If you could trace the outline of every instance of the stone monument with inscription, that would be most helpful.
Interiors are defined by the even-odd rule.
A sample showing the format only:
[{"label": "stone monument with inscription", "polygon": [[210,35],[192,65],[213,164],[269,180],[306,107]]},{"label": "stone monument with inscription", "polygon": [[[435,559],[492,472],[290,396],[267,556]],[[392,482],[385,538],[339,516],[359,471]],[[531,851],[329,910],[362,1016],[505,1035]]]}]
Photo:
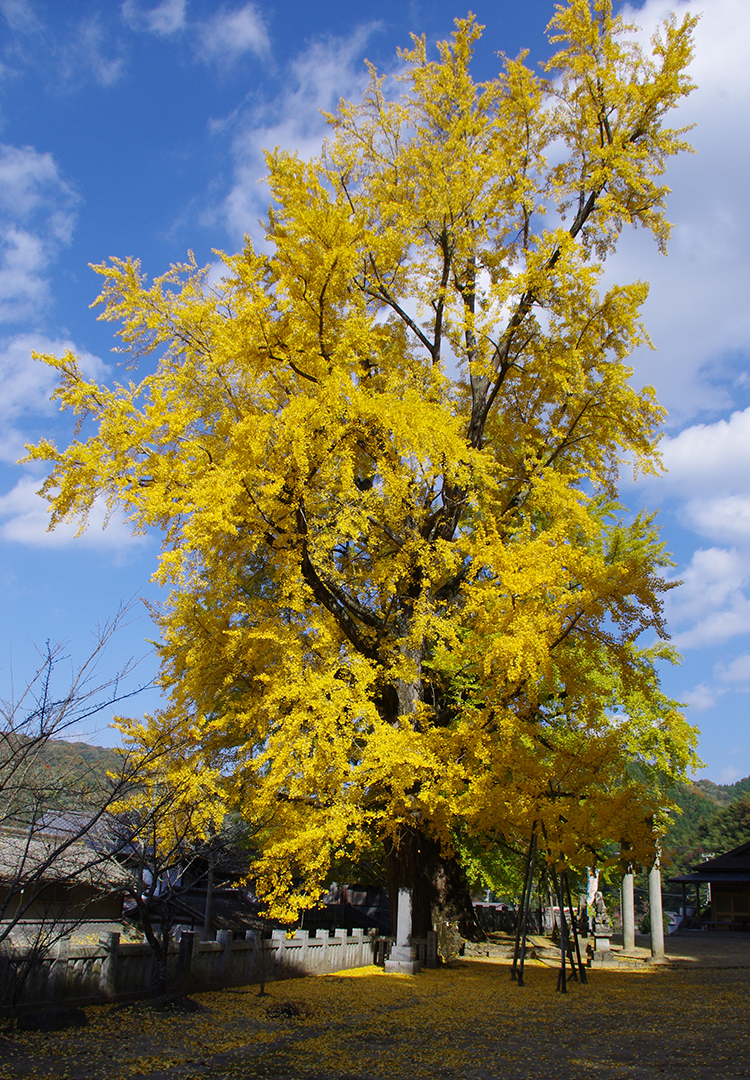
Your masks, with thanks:
[{"label": "stone monument with inscription", "polygon": [[416,974],[422,966],[417,959],[417,949],[410,944],[412,925],[412,893],[410,889],[400,888],[398,895],[396,934],[396,942],[391,950],[390,959],[385,961],[384,967],[385,973],[395,973]]}]

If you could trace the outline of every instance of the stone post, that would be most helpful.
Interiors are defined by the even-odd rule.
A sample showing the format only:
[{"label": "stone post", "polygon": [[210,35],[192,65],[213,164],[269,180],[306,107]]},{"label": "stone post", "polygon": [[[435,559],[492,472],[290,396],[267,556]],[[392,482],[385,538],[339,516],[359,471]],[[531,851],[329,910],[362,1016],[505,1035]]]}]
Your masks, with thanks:
[{"label": "stone post", "polygon": [[318,928],[315,935],[316,940],[321,942],[320,951],[321,960],[319,965],[321,972],[327,972],[329,969],[329,952],[328,947],[329,933],[327,928],[322,929]]},{"label": "stone post", "polygon": [[590,929],[594,914],[594,901],[596,893],[599,888],[599,871],[595,868],[587,868],[586,900],[587,914],[587,920]]},{"label": "stone post", "polygon": [[50,986],[52,991],[52,999],[57,1000],[63,999],[65,995],[68,971],[68,963],[70,951],[70,937],[62,937],[58,943],[57,950],[57,956],[53,970],[53,975]]},{"label": "stone post", "polygon": [[99,993],[108,1001],[114,1000],[116,993],[116,972],[120,939],[120,932],[110,932],[100,938],[99,943],[106,948],[106,955],[102,962],[99,983]]},{"label": "stone post", "polygon": [[245,931],[244,938],[245,942],[251,942],[253,946],[252,950],[249,950],[249,958],[245,956],[245,969],[249,979],[252,979],[255,967],[257,948],[255,930],[249,929]]},{"label": "stone post", "polygon": [[398,894],[396,942],[391,951],[391,958],[385,961],[384,969],[386,973],[399,973],[414,974],[418,972],[421,966],[416,957],[416,950],[410,943],[412,924],[412,893],[410,889],[400,888]]},{"label": "stone post", "polygon": [[190,987],[193,958],[201,935],[196,931],[183,931],[179,939],[176,977],[176,981],[179,993],[186,996]]},{"label": "stone post", "polygon": [[650,927],[652,962],[664,962],[665,956],[661,880],[659,856],[650,870],[648,880],[649,892]]},{"label": "stone post", "polygon": [[286,952],[286,933],[284,930],[274,929],[271,935],[272,945],[276,945],[275,951],[271,953],[274,963],[275,971],[279,973],[283,972],[286,966],[287,955]]},{"label": "stone post", "polygon": [[622,910],[623,932],[623,951],[632,952],[635,948],[635,922],[634,899],[634,876],[631,870],[622,877]]},{"label": "stone post", "polygon": [[295,939],[302,942],[301,948],[296,952],[297,962],[297,966],[305,971],[307,964],[309,933],[307,929],[297,929],[295,932]]},{"label": "stone post", "polygon": [[348,950],[347,946],[348,936],[348,930],[345,928],[334,928],[334,939],[340,941],[340,946],[332,951],[333,961],[333,967],[336,971],[345,969],[349,966],[347,960]]},{"label": "stone post", "polygon": [[219,968],[219,980],[223,985],[229,977],[231,966],[231,962],[230,957],[232,948],[233,934],[231,930],[222,929],[217,931],[216,936],[216,940],[223,945]]}]

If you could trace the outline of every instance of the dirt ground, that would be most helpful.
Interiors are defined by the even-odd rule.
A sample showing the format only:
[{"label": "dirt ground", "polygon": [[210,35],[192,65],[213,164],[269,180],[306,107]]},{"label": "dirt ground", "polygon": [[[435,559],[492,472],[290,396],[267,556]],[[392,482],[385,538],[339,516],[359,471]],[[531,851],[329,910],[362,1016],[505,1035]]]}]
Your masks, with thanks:
[{"label": "dirt ground", "polygon": [[556,992],[557,971],[535,961],[528,964],[523,988],[511,981],[508,963],[460,959],[449,967],[412,976],[387,976],[378,968],[270,984],[267,997],[258,997],[258,986],[194,995],[195,1011],[143,1003],[87,1008],[88,1027],[49,1034],[6,1032],[0,1044],[0,1076],[10,1078],[105,1080],[370,1080],[532,1080],[579,1080],[586,1077],[625,1080],[716,1080],[750,1076],[750,935],[694,934],[668,939],[669,964],[633,970],[593,970],[586,985],[571,982],[566,996]]}]

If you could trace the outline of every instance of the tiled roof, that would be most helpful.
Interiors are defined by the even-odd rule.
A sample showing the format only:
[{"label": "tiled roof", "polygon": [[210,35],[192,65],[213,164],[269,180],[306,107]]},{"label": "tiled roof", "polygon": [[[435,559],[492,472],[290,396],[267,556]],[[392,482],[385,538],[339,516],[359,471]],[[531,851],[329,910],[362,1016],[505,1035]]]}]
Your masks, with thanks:
[{"label": "tiled roof", "polygon": [[129,879],[127,873],[115,862],[81,841],[74,841],[60,851],[63,840],[60,834],[41,833],[31,838],[22,830],[0,830],[0,885],[10,886],[19,882],[35,880],[51,883],[77,882],[106,892],[127,887]]}]

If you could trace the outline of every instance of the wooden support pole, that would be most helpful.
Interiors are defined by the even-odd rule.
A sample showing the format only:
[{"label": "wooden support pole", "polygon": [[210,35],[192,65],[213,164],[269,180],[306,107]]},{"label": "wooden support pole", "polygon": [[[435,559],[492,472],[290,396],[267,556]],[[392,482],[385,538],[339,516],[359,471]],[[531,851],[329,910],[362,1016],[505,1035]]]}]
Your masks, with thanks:
[{"label": "wooden support pole", "polygon": [[575,947],[576,959],[580,976],[580,980],[583,984],[587,984],[587,975],[585,967],[582,960],[578,930],[575,917],[573,913],[573,907],[568,875],[566,871],[564,877],[564,881],[567,894],[568,904],[571,915],[574,943]]},{"label": "wooden support pole", "polygon": [[529,911],[530,911],[537,840],[534,821],[529,847],[521,908],[519,914],[514,951],[514,958],[511,970],[511,978],[516,979],[519,986],[523,986],[523,974]]},{"label": "wooden support pole", "polygon": [[[560,914],[560,932],[561,964],[558,976],[557,990],[563,993],[567,993],[567,921],[565,915],[565,909],[564,898],[561,883],[553,866],[549,868]],[[554,922],[554,905],[553,907],[553,924]]]}]

